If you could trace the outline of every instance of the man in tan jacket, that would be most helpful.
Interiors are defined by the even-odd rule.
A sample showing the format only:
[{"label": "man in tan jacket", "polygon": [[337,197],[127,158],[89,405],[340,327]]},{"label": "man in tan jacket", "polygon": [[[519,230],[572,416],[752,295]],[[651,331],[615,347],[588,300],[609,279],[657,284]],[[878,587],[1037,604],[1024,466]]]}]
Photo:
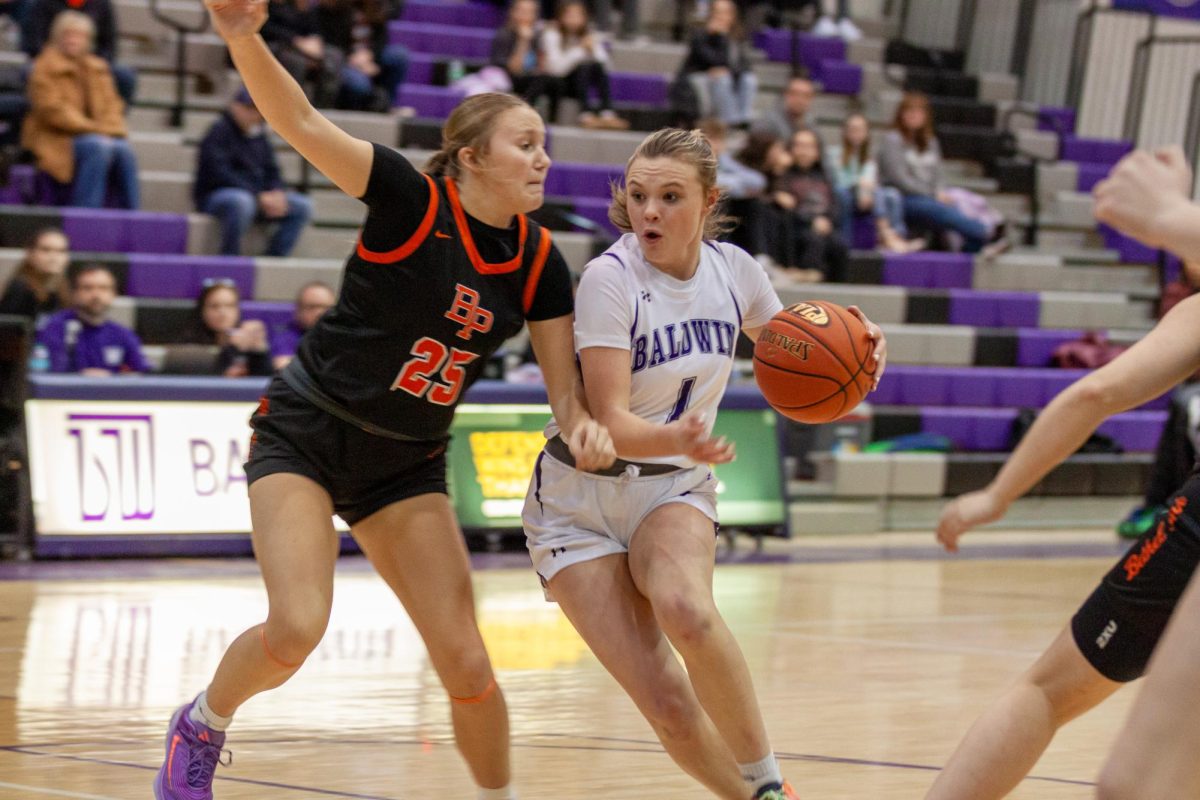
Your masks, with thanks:
[{"label": "man in tan jacket", "polygon": [[139,206],[139,189],[136,159],[128,142],[123,102],[118,95],[109,65],[102,59],[91,54],[94,26],[90,18],[80,12],[66,11],[55,17],[49,42],[33,64],[28,85],[30,108],[22,132],[22,144],[35,155],[38,167],[59,183],[71,184],[71,206],[102,208],[111,179],[120,207],[135,209]]}]

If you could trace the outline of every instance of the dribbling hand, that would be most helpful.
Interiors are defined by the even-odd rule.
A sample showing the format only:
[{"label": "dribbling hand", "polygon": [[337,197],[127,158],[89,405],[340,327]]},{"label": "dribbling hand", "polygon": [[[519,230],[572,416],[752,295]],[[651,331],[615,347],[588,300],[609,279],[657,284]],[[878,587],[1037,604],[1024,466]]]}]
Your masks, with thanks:
[{"label": "dribbling hand", "polygon": [[585,472],[608,468],[616,460],[616,452],[607,428],[592,419],[577,426],[568,438],[567,443],[577,469]]},{"label": "dribbling hand", "polygon": [[205,4],[216,32],[227,42],[256,34],[267,20],[269,0],[205,0]]},{"label": "dribbling hand", "polygon": [[968,531],[976,527],[998,520],[1004,515],[1006,508],[992,493],[985,490],[964,494],[945,506],[940,517],[936,533],[937,541],[949,552],[958,552],[958,539]]},{"label": "dribbling hand", "polygon": [[848,311],[855,315],[865,325],[874,344],[874,358],[876,366],[872,391],[877,389],[886,368],[887,354],[887,341],[880,327],[869,320],[863,311],[856,305],[847,306]]},{"label": "dribbling hand", "polygon": [[733,461],[736,456],[734,443],[726,441],[725,437],[713,438],[709,436],[704,416],[699,412],[693,411],[685,414],[675,422],[669,423],[666,427],[671,430],[677,443],[679,453],[699,463],[727,463]]}]

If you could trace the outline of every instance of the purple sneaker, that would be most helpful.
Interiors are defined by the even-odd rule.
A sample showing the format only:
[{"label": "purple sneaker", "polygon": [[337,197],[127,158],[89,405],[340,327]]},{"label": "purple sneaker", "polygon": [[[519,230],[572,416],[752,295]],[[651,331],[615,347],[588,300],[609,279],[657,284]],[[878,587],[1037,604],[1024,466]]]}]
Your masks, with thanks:
[{"label": "purple sneaker", "polygon": [[193,722],[188,716],[195,700],[177,709],[171,719],[166,740],[166,759],[154,782],[154,793],[156,800],[213,800],[212,786],[215,769],[218,763],[228,766],[232,760],[231,753],[228,761],[221,761],[222,749],[226,734]]}]

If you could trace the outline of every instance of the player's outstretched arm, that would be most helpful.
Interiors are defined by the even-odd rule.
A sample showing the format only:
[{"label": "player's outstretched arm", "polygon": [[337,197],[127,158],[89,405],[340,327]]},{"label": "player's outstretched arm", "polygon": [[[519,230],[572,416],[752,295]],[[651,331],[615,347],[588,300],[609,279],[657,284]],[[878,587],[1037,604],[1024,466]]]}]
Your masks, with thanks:
[{"label": "player's outstretched arm", "polygon": [[1193,175],[1182,150],[1177,145],[1153,152],[1137,151],[1123,158],[1106,179],[1098,184],[1094,190],[1096,218],[1150,246],[1168,250],[1187,260],[1200,260],[1200,207],[1191,202],[1193,187]]},{"label": "player's outstretched arm", "polygon": [[206,0],[206,5],[216,31],[225,40],[234,63],[252,98],[268,124],[286,141],[344,192],[357,198],[365,193],[373,159],[373,147],[369,142],[350,136],[328,120],[311,105],[301,88],[276,59],[258,33],[268,16],[269,0]]},{"label": "player's outstretched arm", "polygon": [[612,465],[616,455],[611,438],[606,428],[593,419],[586,405],[575,360],[572,314],[552,319],[527,322],[532,346],[544,378],[549,402],[555,419],[579,469],[587,471],[606,468]]},{"label": "player's outstretched arm", "polygon": [[981,491],[965,494],[946,506],[938,523],[937,538],[947,550],[956,551],[958,539],[968,530],[1001,518],[1010,504],[1040,481],[1051,469],[1075,452],[1103,420],[1114,414],[1140,405],[1172,389],[1200,366],[1200,294],[1179,302],[1150,333],[1118,358],[1063,390],[1043,411],[990,485]]}]

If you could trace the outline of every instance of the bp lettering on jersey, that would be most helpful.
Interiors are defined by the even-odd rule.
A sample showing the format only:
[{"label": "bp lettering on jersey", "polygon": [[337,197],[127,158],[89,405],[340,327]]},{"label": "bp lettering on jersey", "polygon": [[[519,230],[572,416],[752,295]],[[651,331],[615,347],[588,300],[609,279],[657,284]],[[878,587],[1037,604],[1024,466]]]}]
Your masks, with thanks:
[{"label": "bp lettering on jersey", "polygon": [[729,321],[708,319],[695,319],[677,323],[671,323],[637,336],[633,343],[633,373],[658,366],[692,354],[717,354],[732,357],[737,333],[736,326]]}]

